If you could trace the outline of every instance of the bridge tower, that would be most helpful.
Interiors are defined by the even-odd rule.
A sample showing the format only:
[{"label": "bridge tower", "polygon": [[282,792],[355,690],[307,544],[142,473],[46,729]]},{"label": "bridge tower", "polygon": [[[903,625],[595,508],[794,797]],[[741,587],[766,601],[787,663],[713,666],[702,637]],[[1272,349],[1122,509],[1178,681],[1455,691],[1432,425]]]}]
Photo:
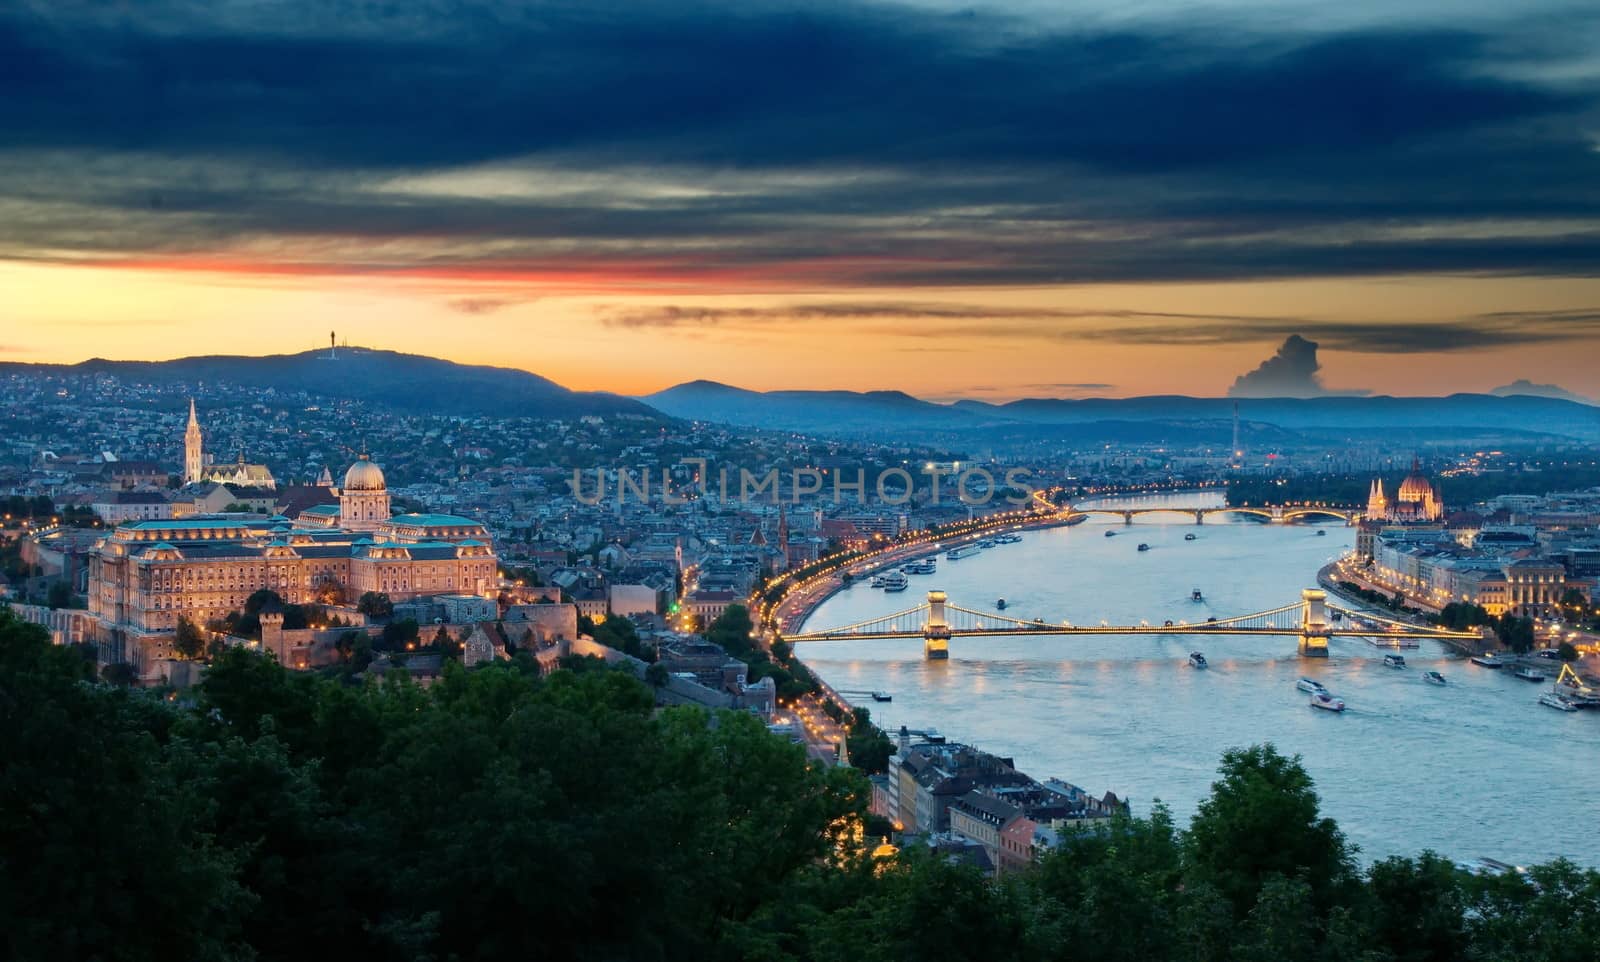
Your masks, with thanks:
[{"label": "bridge tower", "polygon": [[948,642],[951,636],[951,630],[945,615],[947,597],[945,591],[933,590],[927,594],[928,610],[928,618],[923,628],[925,659],[930,660],[948,660]]},{"label": "bridge tower", "polygon": [[1301,617],[1301,627],[1298,650],[1302,657],[1328,657],[1328,640],[1331,630],[1326,607],[1326,593],[1319,589],[1303,589],[1302,594]]}]

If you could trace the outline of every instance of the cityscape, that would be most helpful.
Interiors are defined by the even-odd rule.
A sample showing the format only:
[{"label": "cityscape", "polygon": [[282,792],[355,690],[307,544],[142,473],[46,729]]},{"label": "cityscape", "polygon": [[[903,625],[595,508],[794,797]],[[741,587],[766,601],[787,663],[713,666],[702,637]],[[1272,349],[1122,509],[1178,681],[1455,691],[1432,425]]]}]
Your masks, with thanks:
[{"label": "cityscape", "polygon": [[1569,8],[1218,6],[755,4],[260,5],[162,0],[143,11],[26,2],[0,15],[0,313],[0,941],[15,960],[274,959],[1044,959],[1554,962],[1600,958],[1600,373],[1600,268],[1588,206],[1600,196],[1591,13]]}]

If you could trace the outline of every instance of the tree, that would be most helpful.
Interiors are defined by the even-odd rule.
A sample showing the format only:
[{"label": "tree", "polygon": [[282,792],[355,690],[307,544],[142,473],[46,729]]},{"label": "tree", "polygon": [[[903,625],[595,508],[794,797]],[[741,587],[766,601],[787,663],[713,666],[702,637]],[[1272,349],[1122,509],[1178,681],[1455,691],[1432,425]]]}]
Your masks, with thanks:
[{"label": "tree", "polygon": [[173,647],[174,653],[186,660],[198,660],[205,654],[206,638],[199,628],[188,617],[180,617],[176,626]]},{"label": "tree", "polygon": [[50,583],[47,592],[47,606],[52,609],[73,608],[74,596],[71,583],[64,580],[58,580]]},{"label": "tree", "polygon": [[1559,660],[1569,664],[1575,662],[1579,659],[1579,652],[1571,643],[1563,641],[1558,645],[1557,652]]},{"label": "tree", "polygon": [[393,617],[393,604],[387,593],[369,591],[362,594],[357,603],[357,610],[370,618],[381,620]]},{"label": "tree", "polygon": [[719,645],[737,657],[745,654],[752,649],[750,637],[754,627],[747,609],[742,605],[730,604],[713,622],[705,631],[705,638]]},{"label": "tree", "polygon": [[0,882],[0,926],[9,958],[136,959],[175,958],[222,959],[244,957],[237,920],[251,902],[235,875],[233,855],[193,828],[206,811],[205,789],[183,777],[164,747],[180,718],[162,702],[117,688],[89,683],[89,666],[70,649],[51,645],[45,632],[0,609],[0,766],[6,788],[0,794],[0,853],[4,853],[4,880]]},{"label": "tree", "polygon": [[408,618],[385,625],[380,636],[379,644],[373,645],[377,650],[391,652],[403,650],[407,642],[416,642],[419,638],[419,627],[417,621]]},{"label": "tree", "polygon": [[1394,857],[1375,863],[1368,872],[1368,886],[1371,898],[1366,901],[1374,940],[1397,962],[1451,962],[1466,957],[1467,939],[1464,916],[1465,900],[1460,873],[1449,860],[1426,851],[1416,859]]},{"label": "tree", "polygon": [[1531,619],[1507,613],[1496,622],[1495,629],[1501,643],[1514,652],[1525,653],[1532,650],[1535,640],[1535,633],[1533,623]]},{"label": "tree", "polygon": [[1318,798],[1298,756],[1283,757],[1270,744],[1226,751],[1210,795],[1201,802],[1186,837],[1187,871],[1194,879],[1212,885],[1233,907],[1235,920],[1245,921],[1269,877],[1304,878],[1318,913],[1325,913],[1349,888],[1356,877],[1352,852],[1334,821],[1320,816]]}]

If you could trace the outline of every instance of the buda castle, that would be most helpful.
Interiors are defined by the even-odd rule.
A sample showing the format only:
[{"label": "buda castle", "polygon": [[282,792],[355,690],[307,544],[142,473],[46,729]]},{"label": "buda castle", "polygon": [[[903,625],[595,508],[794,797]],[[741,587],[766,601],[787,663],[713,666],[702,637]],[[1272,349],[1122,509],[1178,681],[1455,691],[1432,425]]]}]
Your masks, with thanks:
[{"label": "buda castle", "polygon": [[106,662],[130,661],[136,669],[148,658],[165,656],[180,618],[201,626],[241,609],[252,593],[266,588],[289,604],[309,603],[331,591],[352,602],[366,592],[384,592],[395,602],[439,594],[491,594],[498,582],[498,563],[485,527],[471,519],[443,514],[391,514],[384,472],[364,454],[347,470],[335,504],[313,506],[293,519],[281,516],[199,515],[167,520],[136,520],[120,525],[94,546],[89,557],[89,608]]}]

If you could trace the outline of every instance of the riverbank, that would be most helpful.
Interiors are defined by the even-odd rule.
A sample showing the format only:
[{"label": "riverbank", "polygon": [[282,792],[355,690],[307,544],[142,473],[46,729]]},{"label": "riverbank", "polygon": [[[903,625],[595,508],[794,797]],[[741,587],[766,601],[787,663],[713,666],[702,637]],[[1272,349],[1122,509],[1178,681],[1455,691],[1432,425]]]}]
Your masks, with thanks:
[{"label": "riverbank", "polygon": [[774,626],[780,636],[786,631],[798,631],[815,610],[844,588],[861,580],[855,577],[847,584],[842,575],[854,571],[861,571],[864,577],[880,569],[893,568],[930,556],[940,555],[958,547],[975,543],[1002,531],[1040,530],[1079,525],[1087,519],[1084,515],[1061,516],[1051,515],[1029,520],[1015,520],[945,538],[920,542],[886,550],[873,558],[864,558],[843,567],[839,572],[817,577],[786,595],[773,611]]},{"label": "riverbank", "polygon": [[[1343,588],[1341,582],[1348,581],[1368,590],[1387,593],[1384,588],[1342,568],[1343,558],[1322,566],[1317,573],[1317,584],[1331,596],[1353,608],[1366,610],[1422,627],[1433,627],[1406,612],[1376,608],[1367,600],[1353,596]],[[1458,653],[1468,657],[1500,646],[1454,639],[1438,639]],[[1431,607],[1425,604],[1418,604],[1422,608]]]}]

